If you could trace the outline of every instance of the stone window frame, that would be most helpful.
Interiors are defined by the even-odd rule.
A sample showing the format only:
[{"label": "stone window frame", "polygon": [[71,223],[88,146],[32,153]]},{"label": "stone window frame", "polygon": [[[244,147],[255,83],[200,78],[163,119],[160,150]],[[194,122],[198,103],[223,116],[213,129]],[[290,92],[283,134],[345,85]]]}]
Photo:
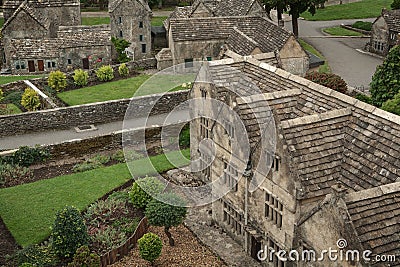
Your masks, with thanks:
[{"label": "stone window frame", "polygon": [[211,162],[212,158],[207,155],[203,154],[202,154],[200,158],[201,172],[207,180],[211,180]]},{"label": "stone window frame", "polygon": [[222,183],[226,185],[227,187],[231,189],[231,191],[236,192],[238,191],[238,186],[239,172],[237,171],[237,167],[232,163],[230,163],[230,164],[224,161],[224,167],[222,179]]},{"label": "stone window frame", "polygon": [[385,44],[382,42],[378,41],[374,41],[374,49],[378,51],[383,52],[385,47]]},{"label": "stone window frame", "polygon": [[267,167],[269,167],[272,171],[276,172],[279,172],[281,163],[281,158],[277,155],[271,154],[267,152],[266,154],[267,162],[266,161]]},{"label": "stone window frame", "polygon": [[397,40],[398,33],[392,32],[390,34],[390,39],[395,41],[396,40]]},{"label": "stone window frame", "polygon": [[70,65],[72,64],[72,59],[70,58],[67,59],[67,64]]},{"label": "stone window frame", "polygon": [[143,54],[147,53],[147,44],[141,44],[141,51]]},{"label": "stone window frame", "polygon": [[144,35],[140,34],[142,35],[139,35],[139,41],[142,42],[144,41]]},{"label": "stone window frame", "polygon": [[[274,267],[286,267],[286,263],[283,261],[279,260],[279,259],[275,253],[283,249],[269,236],[264,240],[263,245],[264,248],[266,244],[267,246],[269,251],[268,252],[266,261],[272,263]],[[270,257],[270,251],[271,247],[275,252],[271,261]]]},{"label": "stone window frame", "polygon": [[18,70],[25,70],[26,68],[26,61],[24,60],[16,60],[14,63],[14,65],[17,71]]},{"label": "stone window frame", "polygon": [[264,217],[269,220],[272,224],[276,225],[278,229],[282,229],[283,215],[283,203],[276,196],[271,193],[267,191],[265,191],[264,212]]},{"label": "stone window frame", "polygon": [[144,24],[143,21],[139,21],[139,28],[144,28]]},{"label": "stone window frame", "polygon": [[48,69],[53,69],[57,68],[57,63],[53,60],[46,60],[46,64]]},{"label": "stone window frame", "polygon": [[209,138],[210,136],[210,119],[204,117],[200,117],[200,136],[202,139]]},{"label": "stone window frame", "polygon": [[245,235],[244,222],[244,216],[242,212],[238,212],[233,206],[226,202],[222,200],[223,204],[223,221],[226,225],[230,227],[232,232],[236,235],[239,236],[243,236]]}]

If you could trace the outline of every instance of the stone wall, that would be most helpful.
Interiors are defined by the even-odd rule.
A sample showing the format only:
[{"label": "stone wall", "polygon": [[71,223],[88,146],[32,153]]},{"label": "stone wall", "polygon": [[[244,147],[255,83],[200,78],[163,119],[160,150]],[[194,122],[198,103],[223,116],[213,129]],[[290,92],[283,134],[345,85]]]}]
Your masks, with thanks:
[{"label": "stone wall", "polygon": [[[123,99],[117,100],[77,106],[52,109],[35,112],[29,112],[21,114],[9,115],[0,117],[0,136],[5,136],[9,135],[22,134],[35,131],[43,131],[55,129],[67,129],[81,125],[104,123],[115,121],[123,121],[125,113],[131,101],[131,99]],[[138,117],[147,115],[150,110],[152,115],[168,113],[175,107],[187,100],[188,94],[187,90],[178,92],[167,93],[160,98],[160,95],[154,95],[132,98],[132,104],[136,106],[136,112]]]}]

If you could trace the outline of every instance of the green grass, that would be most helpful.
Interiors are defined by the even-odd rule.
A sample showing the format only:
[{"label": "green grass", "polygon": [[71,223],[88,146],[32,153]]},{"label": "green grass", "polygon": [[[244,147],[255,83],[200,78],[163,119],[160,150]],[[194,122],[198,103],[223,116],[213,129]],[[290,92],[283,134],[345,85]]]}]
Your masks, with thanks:
[{"label": "green grass", "polygon": [[106,24],[110,24],[110,17],[82,17],[82,25],[90,25],[88,26],[97,25]]},{"label": "green grass", "polygon": [[325,61],[324,65],[320,66],[318,72],[323,73],[330,73],[331,71],[327,61],[323,55],[317,50],[312,46],[303,40],[302,39],[298,39],[299,42],[303,49],[317,56]]},{"label": "green grass", "polygon": [[15,105],[13,104],[5,104],[7,105],[6,110],[7,108],[7,114],[19,114],[23,112]]},{"label": "green grass", "polygon": [[164,19],[165,20],[169,17],[163,16],[159,16],[161,17],[153,17],[151,23],[152,26],[163,26]]},{"label": "green grass", "polygon": [[335,26],[337,27],[331,27],[323,29],[324,32],[333,36],[363,36],[363,34],[358,32],[346,29],[339,26]]},{"label": "green grass", "polygon": [[[0,214],[8,228],[16,240],[18,244],[24,246],[41,242],[49,236],[51,227],[55,218],[56,211],[67,205],[72,205],[82,210],[102,196],[113,189],[125,183],[132,177],[125,163],[124,163],[76,174],[66,175],[50,179],[0,190]],[[153,169],[148,159],[140,159],[132,163],[134,177],[154,174]],[[150,158],[158,171],[165,171],[174,168],[166,159],[166,155],[159,155]],[[179,159],[177,166],[183,166],[188,164],[188,159]],[[167,153],[171,158],[178,159],[179,151]],[[189,149],[182,151],[185,157],[189,158]]]},{"label": "green grass", "polygon": [[42,77],[41,75],[29,75],[25,76],[0,76],[0,85],[22,80],[28,80],[30,79]]},{"label": "green grass", "polygon": [[390,9],[390,6],[393,0],[363,0],[363,1],[345,4],[325,7],[324,9],[318,9],[313,17],[309,12],[302,13],[301,16],[307,20],[316,21],[338,20],[341,19],[355,19],[370,18],[374,18],[380,15],[383,7]]},{"label": "green grass", "polygon": [[101,84],[95,86],[87,87],[70,91],[59,93],[57,96],[66,103],[71,106],[97,102],[101,102],[111,100],[121,99],[128,98],[132,97],[136,91],[146,80],[150,78],[150,75],[140,75],[135,77]]},{"label": "green grass", "polygon": [[4,18],[0,18],[0,26],[1,28],[4,24]]}]

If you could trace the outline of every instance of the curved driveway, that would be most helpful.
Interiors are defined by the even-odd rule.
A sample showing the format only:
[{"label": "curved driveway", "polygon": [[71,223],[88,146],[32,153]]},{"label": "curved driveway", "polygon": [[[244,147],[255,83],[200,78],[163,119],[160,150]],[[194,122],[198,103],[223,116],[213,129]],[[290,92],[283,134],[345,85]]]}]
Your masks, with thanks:
[{"label": "curved driveway", "polygon": [[[299,20],[299,37],[312,45],[325,56],[331,68],[333,73],[340,75],[350,86],[362,88],[368,88],[372,78],[377,66],[384,62],[381,58],[362,53],[355,49],[362,49],[369,40],[368,38],[326,38],[327,35],[322,32],[322,29],[328,27],[337,26],[341,24],[351,24],[358,20],[314,21]],[[291,21],[285,23],[285,27],[291,30]],[[365,21],[372,21],[375,19],[362,19]]]}]

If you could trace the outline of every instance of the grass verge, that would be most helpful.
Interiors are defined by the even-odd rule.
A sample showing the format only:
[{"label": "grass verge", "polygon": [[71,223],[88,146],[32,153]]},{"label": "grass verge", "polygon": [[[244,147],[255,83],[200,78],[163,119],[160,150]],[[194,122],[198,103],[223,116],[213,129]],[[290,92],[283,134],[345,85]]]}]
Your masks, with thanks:
[{"label": "grass verge", "polygon": [[345,4],[340,5],[328,6],[323,9],[317,9],[316,13],[313,17],[309,12],[305,12],[301,14],[304,19],[314,21],[323,21],[345,19],[355,19],[370,18],[374,18],[380,15],[383,7],[391,10],[390,6],[393,0],[362,0],[362,1]]},{"label": "grass verge", "polygon": [[37,78],[43,77],[40,75],[28,75],[26,76],[0,76],[0,85],[9,83],[22,80],[27,80]]},{"label": "grass verge", "polygon": [[151,21],[151,26],[163,26],[163,22],[169,17],[163,16],[159,16],[157,17],[153,17]]},{"label": "grass verge", "polygon": [[299,42],[302,47],[307,51],[317,56],[325,61],[324,65],[320,66],[318,72],[323,73],[331,73],[331,71],[327,61],[323,55],[317,50],[312,46],[303,40],[302,39],[298,39]]},{"label": "grass verge", "polygon": [[363,36],[363,34],[358,32],[346,29],[339,26],[334,27],[324,28],[323,31],[324,32],[330,35],[335,36]]},{"label": "grass verge", "polygon": [[[54,221],[56,211],[67,205],[72,205],[82,210],[102,196],[131,179],[132,176],[128,169],[127,165],[125,163],[101,168],[85,172],[61,176],[55,178],[3,189],[0,190],[0,215],[8,228],[18,243],[24,247],[30,244],[39,243],[49,236],[51,227]],[[160,155],[149,158],[158,171],[163,172],[176,167],[187,165],[190,152],[187,149],[182,151],[186,159],[178,158],[179,151],[169,152],[166,154],[179,166],[174,166],[167,160],[166,155]],[[133,176],[141,176],[154,174],[154,169],[147,159],[141,159],[130,163],[133,167]]]},{"label": "grass verge", "polygon": [[80,24],[84,25],[93,26],[93,25],[110,24],[110,17],[82,17],[82,23]]}]

